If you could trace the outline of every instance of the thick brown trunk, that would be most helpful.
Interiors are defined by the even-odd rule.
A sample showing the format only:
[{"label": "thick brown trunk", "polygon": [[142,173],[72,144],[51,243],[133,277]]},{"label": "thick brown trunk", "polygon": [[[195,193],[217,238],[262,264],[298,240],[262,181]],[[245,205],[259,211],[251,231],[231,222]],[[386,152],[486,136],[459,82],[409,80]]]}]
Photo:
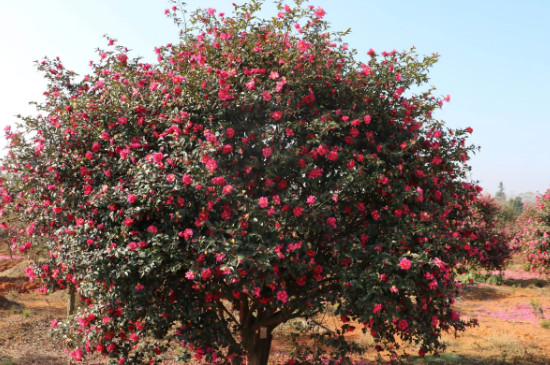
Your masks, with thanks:
[{"label": "thick brown trunk", "polygon": [[253,334],[250,334],[248,338],[247,359],[247,365],[267,365],[268,363],[272,340],[272,333],[273,327],[262,327],[257,331]]}]

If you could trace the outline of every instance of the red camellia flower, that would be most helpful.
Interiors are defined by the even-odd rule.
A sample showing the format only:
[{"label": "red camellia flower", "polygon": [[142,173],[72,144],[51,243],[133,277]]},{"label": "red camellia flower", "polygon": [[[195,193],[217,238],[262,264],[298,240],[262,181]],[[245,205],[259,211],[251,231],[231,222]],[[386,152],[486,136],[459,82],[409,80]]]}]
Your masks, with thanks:
[{"label": "red camellia flower", "polygon": [[281,290],[277,292],[277,299],[283,303],[286,303],[288,299],[288,295],[286,291],[282,290]]},{"label": "red camellia flower", "polygon": [[273,113],[272,111],[271,117],[275,120],[277,121],[281,119],[283,115],[284,114],[280,111],[274,111]]},{"label": "red camellia flower", "polygon": [[127,200],[129,203],[133,203],[137,200],[137,196],[134,194],[128,194]]},{"label": "red camellia flower", "polygon": [[400,261],[399,265],[401,269],[405,270],[409,270],[411,267],[411,261],[406,258],[402,258]]},{"label": "red camellia flower", "polygon": [[84,186],[84,194],[86,195],[90,195],[93,191],[93,187],[90,185],[88,184]]},{"label": "red camellia flower", "polygon": [[268,198],[266,197],[260,197],[258,201],[258,205],[262,208],[266,208],[268,205]]},{"label": "red camellia flower", "polygon": [[230,194],[233,190],[234,189],[232,185],[225,185],[222,190],[224,194]]}]

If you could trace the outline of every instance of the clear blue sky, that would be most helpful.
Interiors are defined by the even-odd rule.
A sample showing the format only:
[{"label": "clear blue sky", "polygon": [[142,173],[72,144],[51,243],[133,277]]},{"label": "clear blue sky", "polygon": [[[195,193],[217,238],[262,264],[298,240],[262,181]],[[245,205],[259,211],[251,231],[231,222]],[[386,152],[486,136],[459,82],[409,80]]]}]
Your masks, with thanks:
[{"label": "clear blue sky", "polygon": [[[494,193],[502,180],[508,194],[543,191],[550,188],[550,105],[549,99],[550,79],[550,0],[464,0],[460,1],[410,0],[383,1],[377,0],[312,0],[310,4],[323,7],[334,30],[344,30],[351,26],[352,32],[346,39],[350,46],[358,50],[360,58],[368,59],[365,54],[370,47],[377,51],[404,50],[414,45],[420,54],[440,53],[440,62],[432,69],[430,84],[436,86],[438,95],[451,95],[451,100],[436,117],[445,121],[449,127],[471,127],[475,130],[470,141],[482,148],[471,160],[472,171],[471,178],[478,181],[487,192]],[[169,3],[163,0],[40,0],[18,1],[1,0],[0,5],[0,65],[3,72],[0,93],[0,127],[14,123],[16,114],[32,114],[28,101],[40,99],[46,85],[34,68],[33,62],[46,56],[61,57],[66,67],[83,74],[88,72],[88,60],[97,58],[94,49],[105,46],[104,34],[108,34],[147,60],[154,60],[153,47],[177,41],[177,28],[163,14]],[[188,0],[188,9],[206,6],[230,13],[231,3],[243,0]],[[273,7],[270,3],[265,14],[271,15]]]}]

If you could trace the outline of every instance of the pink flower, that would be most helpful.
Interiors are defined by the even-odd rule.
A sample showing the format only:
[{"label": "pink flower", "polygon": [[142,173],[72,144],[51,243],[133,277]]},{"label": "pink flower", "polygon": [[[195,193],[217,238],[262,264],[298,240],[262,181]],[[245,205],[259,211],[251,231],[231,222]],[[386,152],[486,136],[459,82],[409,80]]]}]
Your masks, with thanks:
[{"label": "pink flower", "polygon": [[411,261],[406,258],[402,258],[399,264],[400,268],[404,270],[409,270],[411,267]]},{"label": "pink flower", "polygon": [[283,114],[281,111],[274,111],[271,115],[271,117],[275,120],[280,120],[282,118]]},{"label": "pink flower", "polygon": [[193,280],[195,279],[195,275],[194,272],[190,271],[187,271],[185,275],[188,280]]},{"label": "pink flower", "polygon": [[230,100],[235,98],[230,92],[230,85],[227,85],[227,86],[223,88],[218,90],[218,97],[221,99],[219,100],[225,101]]},{"label": "pink flower", "polygon": [[326,221],[328,225],[335,229],[336,228],[337,228],[336,222],[336,218],[334,217],[330,217],[326,219],[328,220]]},{"label": "pink flower", "polygon": [[202,280],[207,280],[212,277],[212,270],[210,268],[206,268],[201,272],[201,276]]},{"label": "pink flower", "polygon": [[25,272],[30,281],[32,282],[37,276],[34,272],[34,270],[31,266],[25,268]]},{"label": "pink flower", "polygon": [[75,351],[71,351],[69,354],[72,358],[73,360],[78,362],[82,360],[82,350],[81,348],[77,348]]},{"label": "pink flower", "polygon": [[121,159],[126,159],[128,155],[128,153],[131,151],[127,148],[120,150],[119,154]]},{"label": "pink flower", "polygon": [[408,322],[404,319],[403,319],[398,322],[398,328],[403,331],[407,329],[408,327]]},{"label": "pink flower", "polygon": [[139,337],[138,334],[134,333],[131,333],[130,335],[130,339],[134,342],[138,341]]},{"label": "pink flower", "polygon": [[117,58],[121,63],[126,63],[128,58],[129,57],[125,54],[119,54],[118,53]]},{"label": "pink flower", "polygon": [[222,146],[222,152],[225,154],[231,153],[233,151],[233,147],[229,144],[226,144]]},{"label": "pink flower", "polygon": [[245,83],[245,85],[248,89],[253,90],[255,89],[255,80],[253,79],[249,81],[250,82]]},{"label": "pink flower", "polygon": [[310,197],[309,195],[306,201],[309,206],[313,205],[315,203],[316,199],[314,195],[310,195]]},{"label": "pink flower", "polygon": [[303,208],[299,206],[293,209],[293,212],[295,216],[299,216],[302,215],[303,211]]},{"label": "pink flower", "polygon": [[258,203],[261,208],[266,208],[268,205],[268,198],[266,197],[260,197]]},{"label": "pink flower", "polygon": [[132,226],[134,224],[134,220],[130,218],[126,218],[124,221],[124,225],[128,227]]},{"label": "pink flower", "polygon": [[283,303],[286,303],[288,298],[288,295],[286,291],[282,290],[279,290],[276,295],[277,299]]},{"label": "pink flower", "polygon": [[134,194],[129,194],[127,199],[129,203],[133,203],[137,200],[137,196]]},{"label": "pink flower", "polygon": [[456,321],[460,319],[460,316],[456,311],[452,310],[451,313],[451,320]]},{"label": "pink flower", "polygon": [[217,168],[217,163],[214,159],[210,159],[206,162],[206,166],[207,170],[211,172],[216,170]]},{"label": "pink flower", "polygon": [[190,228],[186,228],[184,231],[179,233],[179,234],[180,237],[184,237],[185,240],[187,240],[191,237],[193,236],[193,230]]},{"label": "pink flower", "polygon": [[319,18],[320,18],[324,17],[326,13],[325,10],[320,7],[318,7],[315,12],[315,15]]},{"label": "pink flower", "polygon": [[156,234],[158,231],[157,227],[153,225],[150,225],[147,229],[147,231],[153,234]]},{"label": "pink flower", "polygon": [[144,285],[140,284],[136,284],[138,285],[135,285],[135,289],[136,291],[140,291],[144,289]]},{"label": "pink flower", "polygon": [[310,48],[311,45],[312,44],[303,40],[299,40],[297,44],[297,48],[300,50],[305,52],[306,51]]},{"label": "pink flower", "polygon": [[381,311],[383,309],[383,305],[381,304],[376,304],[373,309],[373,313],[377,313]]},{"label": "pink flower", "polygon": [[182,182],[184,183],[186,187],[193,182],[193,180],[191,176],[192,175],[186,174],[184,174],[182,178]]},{"label": "pink flower", "polygon": [[88,184],[84,186],[84,194],[86,195],[90,195],[92,193],[93,189],[94,188],[90,185]]},{"label": "pink flower", "polygon": [[328,159],[332,161],[333,161],[337,160],[338,156],[338,152],[336,151],[330,151],[328,155],[327,156]]},{"label": "pink flower", "polygon": [[232,192],[234,188],[233,187],[232,185],[225,185],[222,190],[222,191],[224,194],[228,194]]},{"label": "pink flower", "polygon": [[262,153],[265,158],[269,158],[272,154],[273,150],[273,147],[267,147],[262,150]]},{"label": "pink flower", "polygon": [[234,132],[233,128],[227,128],[226,131],[226,136],[229,138],[233,138],[234,134]]},{"label": "pink flower", "polygon": [[211,179],[212,183],[219,186],[225,185],[226,182],[224,177],[223,176],[219,176]]}]

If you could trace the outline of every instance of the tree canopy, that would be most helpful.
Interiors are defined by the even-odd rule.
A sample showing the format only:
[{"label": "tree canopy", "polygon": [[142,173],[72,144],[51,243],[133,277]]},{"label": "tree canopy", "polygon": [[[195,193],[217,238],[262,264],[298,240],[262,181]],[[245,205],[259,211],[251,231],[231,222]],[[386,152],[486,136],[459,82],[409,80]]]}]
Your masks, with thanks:
[{"label": "tree canopy", "polygon": [[317,345],[292,355],[296,359],[322,359],[327,351],[334,361],[361,349],[343,335],[355,325],[372,334],[380,351],[397,351],[397,339],[419,343],[420,355],[442,349],[441,332],[462,330],[475,322],[462,320],[451,307],[461,287],[454,277],[466,261],[476,258],[478,239],[461,223],[472,217],[471,205],[481,190],[466,180],[467,160],[473,147],[465,144],[470,128],[451,130],[432,116],[447,98],[432,96],[432,89],[416,94],[410,91],[428,81],[427,73],[437,56],[419,57],[414,51],[369,53],[362,63],[341,39],[346,33],[329,31],[323,8],[300,4],[279,6],[279,13],[267,20],[256,17],[262,2],[252,1],[225,15],[210,9],[198,10],[184,22],[175,6],[167,11],[182,27],[180,42],[156,48],[158,62],[152,65],[133,58],[112,38],[89,74],[81,78],[65,68],[60,59],[46,59],[37,66],[50,82],[38,116],[24,117],[18,128],[7,130],[10,146],[2,168],[20,179],[19,191],[3,187],[4,210],[16,209],[32,221],[18,244],[21,251],[32,250],[35,239],[47,237],[48,258],[28,273],[44,281],[49,290],[74,285],[85,304],[73,317],[52,324],[56,332],[65,338],[73,360],[95,352],[109,356],[117,364],[155,363],[169,347],[180,346],[186,355],[217,362],[267,364],[273,329],[292,318],[311,318],[328,309],[341,318],[341,328],[316,332]]}]

